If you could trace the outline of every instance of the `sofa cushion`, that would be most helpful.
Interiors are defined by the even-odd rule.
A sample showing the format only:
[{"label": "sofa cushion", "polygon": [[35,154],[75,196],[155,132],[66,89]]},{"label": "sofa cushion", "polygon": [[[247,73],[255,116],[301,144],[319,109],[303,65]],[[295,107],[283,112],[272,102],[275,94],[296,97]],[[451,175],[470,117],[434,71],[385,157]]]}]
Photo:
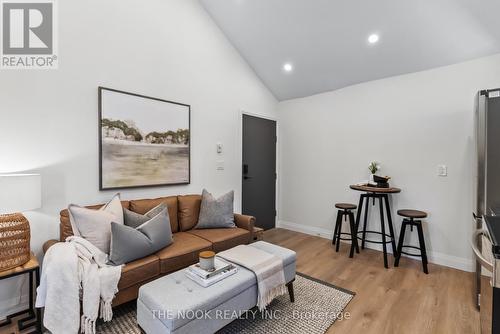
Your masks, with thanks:
[{"label": "sofa cushion", "polygon": [[131,200],[129,209],[135,212],[140,214],[144,214],[155,207],[161,203],[167,204],[170,221],[172,233],[179,232],[178,219],[177,215],[178,213],[178,205],[177,196],[170,196],[168,197],[164,197],[153,199]]},{"label": "sofa cushion", "polygon": [[120,280],[118,285],[118,289],[121,290],[147,280],[155,277],[160,274],[160,264],[159,259],[157,255],[153,254],[126,264],[122,267],[122,271]]},{"label": "sofa cushion", "polygon": [[179,232],[173,234],[173,242],[172,244],[156,253],[160,260],[160,269],[161,273],[167,273],[172,272],[198,262],[199,258],[199,252],[212,249],[212,244],[208,241],[204,239],[188,233],[189,232]]},{"label": "sofa cushion", "polygon": [[197,236],[206,240],[212,243],[212,247],[215,252],[219,252],[242,244],[248,244],[251,240],[251,232],[247,230],[235,227],[233,228],[205,229],[197,229],[186,232],[188,233]]},{"label": "sofa cushion", "polygon": [[201,201],[201,195],[186,195],[184,196],[178,196],[178,215],[179,225],[180,231],[187,231],[193,228],[197,225],[200,211]]}]

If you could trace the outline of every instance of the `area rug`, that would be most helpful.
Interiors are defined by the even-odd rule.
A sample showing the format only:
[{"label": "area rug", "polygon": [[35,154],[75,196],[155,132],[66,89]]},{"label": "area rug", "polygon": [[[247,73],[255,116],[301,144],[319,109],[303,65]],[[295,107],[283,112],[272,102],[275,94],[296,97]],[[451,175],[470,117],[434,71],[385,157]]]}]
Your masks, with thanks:
[{"label": "area rug", "polygon": [[[324,334],[333,323],[338,320],[345,321],[349,318],[343,311],[355,294],[352,292],[302,274],[298,273],[294,282],[295,302],[291,304],[288,294],[276,298],[267,308],[264,312],[260,312],[256,309],[251,310],[219,331],[218,334],[241,333],[250,333],[261,334],[276,333],[299,334],[305,333],[312,334]],[[114,309],[114,316],[113,321],[106,323],[99,323],[97,327],[97,333],[106,334],[141,334],[140,330],[136,323],[136,312],[135,303],[132,302]]]}]

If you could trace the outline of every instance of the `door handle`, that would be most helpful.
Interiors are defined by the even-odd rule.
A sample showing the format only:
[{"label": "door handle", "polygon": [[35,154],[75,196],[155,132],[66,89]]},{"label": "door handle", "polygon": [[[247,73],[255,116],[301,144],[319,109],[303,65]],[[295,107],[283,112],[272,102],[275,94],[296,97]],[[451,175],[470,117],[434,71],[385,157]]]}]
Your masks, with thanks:
[{"label": "door handle", "polygon": [[244,181],[245,180],[254,178],[253,177],[249,176],[243,176]]},{"label": "door handle", "polygon": [[479,238],[480,237],[484,235],[485,236],[489,238],[487,232],[483,229],[480,230],[476,230],[473,234],[473,236],[471,242],[471,247],[477,259],[487,270],[492,271],[493,271],[493,264],[488,261],[483,255],[477,246],[477,242]]}]

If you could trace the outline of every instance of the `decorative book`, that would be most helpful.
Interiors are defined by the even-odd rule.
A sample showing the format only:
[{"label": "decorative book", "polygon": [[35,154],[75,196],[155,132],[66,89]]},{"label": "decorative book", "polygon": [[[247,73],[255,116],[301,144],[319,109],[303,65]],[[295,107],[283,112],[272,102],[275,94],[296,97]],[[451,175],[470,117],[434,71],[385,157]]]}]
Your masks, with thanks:
[{"label": "decorative book", "polygon": [[200,277],[204,279],[206,279],[215,276],[220,273],[234,267],[234,265],[218,257],[216,257],[214,262],[215,266],[214,270],[209,271],[205,270],[200,267],[199,263],[192,265],[188,268],[194,273]]},{"label": "decorative book", "polygon": [[192,280],[198,284],[203,287],[207,287],[212,285],[236,273],[238,269],[236,266],[232,266],[228,268],[221,272],[218,272],[216,275],[209,277],[205,279],[196,274],[191,268],[193,267],[188,267],[185,271],[185,275]]}]

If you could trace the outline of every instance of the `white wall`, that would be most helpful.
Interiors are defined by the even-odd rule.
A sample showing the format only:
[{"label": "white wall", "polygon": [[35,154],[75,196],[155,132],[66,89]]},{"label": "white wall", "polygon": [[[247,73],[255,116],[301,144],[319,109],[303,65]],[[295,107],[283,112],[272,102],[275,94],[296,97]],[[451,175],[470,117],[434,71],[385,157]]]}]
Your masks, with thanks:
[{"label": "white wall", "polygon": [[[393,196],[392,206],[397,236],[399,232],[401,219],[395,215],[396,209],[407,208],[421,209],[430,213],[424,231],[431,261],[466,270],[472,270],[472,254],[468,243],[473,226],[472,215],[473,119],[474,96],[479,89],[500,87],[500,55],[485,58],[441,68],[361,84],[335,91],[300,99],[281,102],[278,108],[281,135],[280,142],[280,226],[331,237],[336,213],[333,203],[347,201],[357,204],[360,193],[348,189],[348,185],[368,179],[368,163],[374,159],[382,163],[380,174],[392,176],[391,184],[402,188],[402,193]],[[370,229],[380,230],[378,211],[372,210]],[[449,176],[437,177],[438,164],[447,164]],[[413,235],[416,242],[416,230]]]},{"label": "white wall", "polygon": [[[40,256],[43,241],[58,237],[58,212],[71,202],[82,204],[100,203],[110,198],[113,192],[98,192],[97,89],[99,85],[190,104],[192,112],[192,183],[188,186],[182,186],[125,191],[121,191],[123,199],[144,198],[173,194],[198,193],[205,187],[217,194],[234,189],[236,210],[240,208],[241,179],[240,142],[240,108],[250,112],[275,117],[276,100],[230,44],[196,0],[151,0],[146,2],[126,0],[59,1],[59,69],[51,71],[1,71],[0,79],[0,173],[31,171],[41,172],[43,180],[43,210],[27,214],[32,230],[32,249]],[[19,307],[19,290],[22,280],[14,280],[10,283],[0,282],[0,317]],[[225,146],[222,156],[216,154],[216,144],[219,140]],[[225,160],[225,170],[217,172],[215,163],[220,160]]]}]

